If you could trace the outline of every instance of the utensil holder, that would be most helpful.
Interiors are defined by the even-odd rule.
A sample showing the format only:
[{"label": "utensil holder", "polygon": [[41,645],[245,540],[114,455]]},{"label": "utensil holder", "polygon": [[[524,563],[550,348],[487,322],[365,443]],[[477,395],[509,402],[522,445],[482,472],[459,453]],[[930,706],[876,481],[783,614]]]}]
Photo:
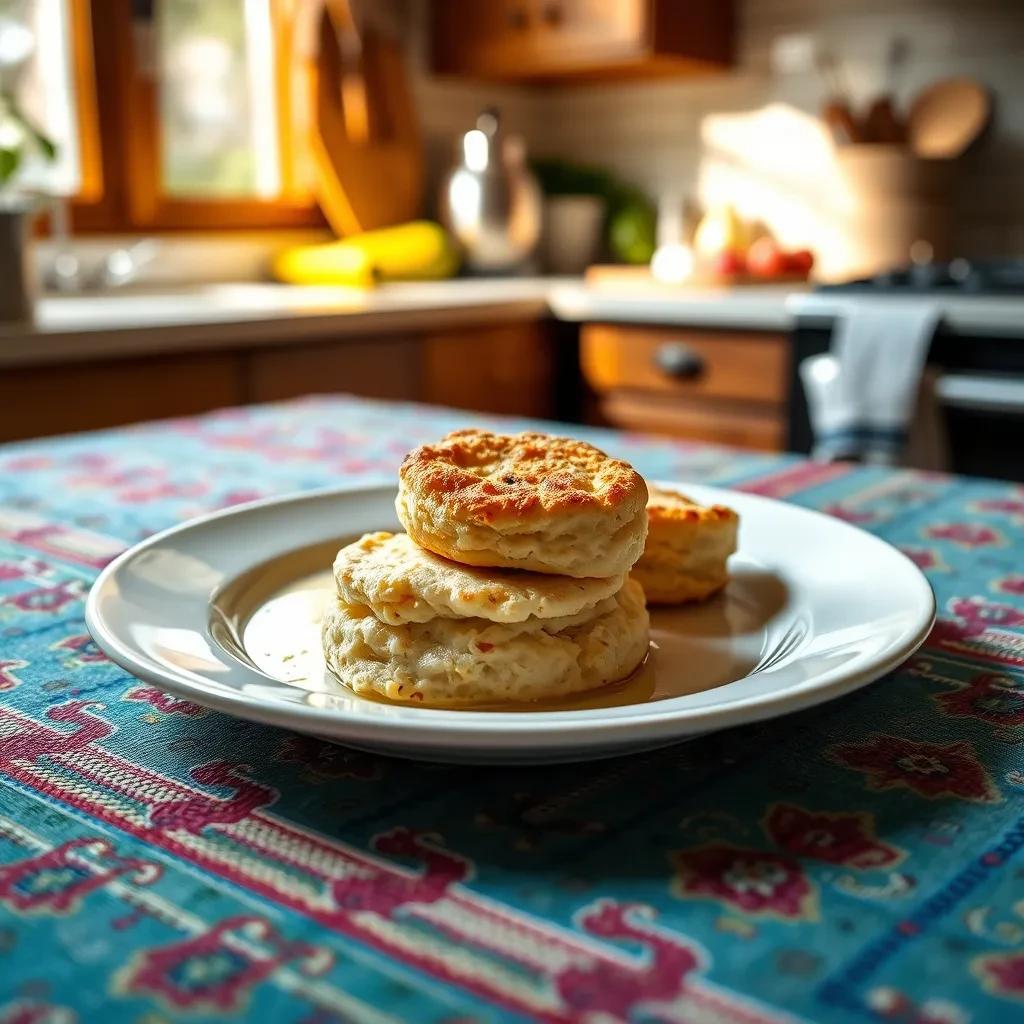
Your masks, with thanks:
[{"label": "utensil holder", "polygon": [[921,258],[922,252],[936,260],[947,260],[951,257],[952,231],[951,204],[958,166],[957,161],[924,159],[915,156],[902,146],[863,144],[837,148],[837,161],[844,188],[841,235],[846,249],[841,262],[849,276],[864,276],[883,272]]}]

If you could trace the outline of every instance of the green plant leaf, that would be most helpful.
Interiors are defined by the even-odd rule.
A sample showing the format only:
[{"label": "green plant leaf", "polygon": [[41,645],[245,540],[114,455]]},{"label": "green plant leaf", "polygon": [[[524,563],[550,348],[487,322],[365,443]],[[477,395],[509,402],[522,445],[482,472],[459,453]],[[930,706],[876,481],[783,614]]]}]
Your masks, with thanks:
[{"label": "green plant leaf", "polygon": [[21,162],[21,151],[18,149],[4,148],[0,148],[0,186],[5,185],[13,176],[16,172]]},{"label": "green plant leaf", "polygon": [[51,139],[31,124],[27,122],[23,122],[25,128],[28,132],[36,145],[40,150],[44,158],[49,162],[53,162],[57,154],[57,146]]},{"label": "green plant leaf", "polygon": [[57,145],[35,125],[24,113],[18,101],[13,95],[8,94],[3,97],[7,109],[5,115],[26,133],[46,161],[51,162],[55,159],[57,152]]}]

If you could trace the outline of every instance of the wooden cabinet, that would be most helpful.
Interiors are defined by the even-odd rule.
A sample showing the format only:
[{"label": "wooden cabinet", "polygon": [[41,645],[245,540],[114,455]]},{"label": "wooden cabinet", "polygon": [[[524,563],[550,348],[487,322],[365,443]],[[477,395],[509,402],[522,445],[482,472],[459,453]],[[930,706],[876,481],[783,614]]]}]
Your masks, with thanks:
[{"label": "wooden cabinet", "polygon": [[779,450],[784,446],[787,375],[789,358],[788,341],[784,336],[764,333],[702,330],[683,328],[592,324],[582,327],[580,348],[581,370],[594,395],[592,418],[623,428],[767,450]]},{"label": "wooden cabinet", "polygon": [[28,366],[0,367],[0,442],[49,435],[112,427],[134,422],[195,414],[219,407],[237,405],[245,399],[241,359],[237,354],[217,352]]},{"label": "wooden cabinet", "polygon": [[0,368],[0,442],[200,413],[220,407],[290,399],[309,394],[346,393],[372,398],[425,402],[475,411],[542,417],[555,413],[556,341],[546,321],[524,320],[435,331],[302,342],[271,341],[258,347],[195,354],[184,353]]},{"label": "wooden cabinet", "polygon": [[449,332],[424,337],[423,393],[425,401],[457,408],[542,418],[554,416],[555,364],[551,332],[544,321],[491,326],[471,331]]},{"label": "wooden cabinet", "polygon": [[250,402],[282,401],[314,393],[342,392],[367,397],[397,400],[415,400],[420,398],[421,342],[413,337],[381,337],[311,343],[255,350],[246,355],[247,379],[246,400]]},{"label": "wooden cabinet", "polygon": [[734,0],[490,0],[468,3],[463,0],[432,0],[432,42],[434,71],[486,79],[531,81],[633,77],[702,72],[726,67],[731,59],[734,15]]}]

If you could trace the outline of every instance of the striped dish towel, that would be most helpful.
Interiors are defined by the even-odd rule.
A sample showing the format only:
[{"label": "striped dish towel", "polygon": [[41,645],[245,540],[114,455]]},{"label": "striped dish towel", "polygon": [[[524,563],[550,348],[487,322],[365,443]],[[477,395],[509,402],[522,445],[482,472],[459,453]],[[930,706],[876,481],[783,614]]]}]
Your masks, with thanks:
[{"label": "striped dish towel", "polygon": [[[814,437],[813,458],[829,461],[845,459],[868,463],[892,465],[906,463],[908,443],[914,430],[925,362],[940,317],[936,306],[926,301],[880,299],[852,301],[833,331],[832,352],[803,360],[799,368]],[[935,424],[935,417],[928,414],[921,418]]]}]

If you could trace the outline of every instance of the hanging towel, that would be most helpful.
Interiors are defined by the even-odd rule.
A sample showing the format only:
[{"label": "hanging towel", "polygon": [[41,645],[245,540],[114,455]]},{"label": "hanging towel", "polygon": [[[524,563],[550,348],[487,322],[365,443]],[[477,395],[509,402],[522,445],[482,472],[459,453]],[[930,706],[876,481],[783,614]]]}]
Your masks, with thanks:
[{"label": "hanging towel", "polygon": [[[920,400],[925,362],[939,319],[939,310],[930,302],[858,301],[851,303],[834,329],[831,353],[804,359],[799,368],[814,438],[813,457],[828,461],[846,459],[887,465],[904,463]],[[937,429],[938,420],[933,407],[921,421],[929,423],[929,432]],[[941,447],[933,438],[923,442],[928,449]]]}]

